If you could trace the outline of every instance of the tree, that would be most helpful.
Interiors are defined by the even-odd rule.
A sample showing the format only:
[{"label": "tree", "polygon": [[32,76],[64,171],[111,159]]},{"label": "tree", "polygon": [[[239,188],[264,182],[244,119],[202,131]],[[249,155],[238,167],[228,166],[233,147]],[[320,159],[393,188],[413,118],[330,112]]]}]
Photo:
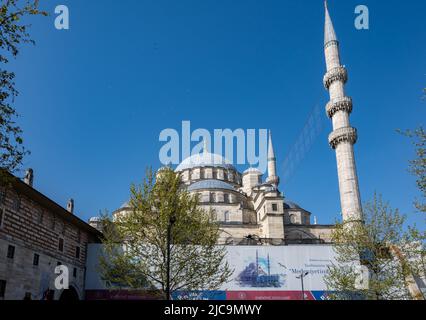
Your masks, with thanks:
[{"label": "tree", "polygon": [[421,212],[426,213],[426,204],[424,201],[426,197],[426,133],[423,127],[421,126],[413,131],[409,130],[403,133],[405,135],[412,139],[412,142],[415,148],[416,158],[410,161],[409,170],[416,178],[416,182],[417,186],[421,193],[423,200],[415,200],[415,207]]},{"label": "tree", "polygon": [[19,52],[21,44],[34,43],[28,32],[29,26],[24,24],[22,21],[24,17],[34,15],[47,15],[47,13],[38,9],[38,0],[5,0],[0,6],[0,153],[0,168],[13,173],[22,163],[23,157],[28,153],[23,146],[22,131],[15,121],[17,113],[13,106],[14,100],[18,94],[15,84],[15,73],[5,70],[5,67],[8,63],[10,58],[16,58]]},{"label": "tree", "polygon": [[[426,195],[426,133],[423,126],[419,126],[416,130],[406,130],[404,133],[400,130],[397,131],[410,138],[415,148],[416,155],[415,159],[410,161],[409,167],[409,171],[416,177],[416,184],[422,195],[423,201],[419,200],[415,200],[414,204],[417,209],[421,212],[426,213],[426,205],[424,202]],[[426,98],[426,88],[423,89],[424,98]]]},{"label": "tree", "polygon": [[[161,170],[155,182],[152,170],[148,170],[146,178],[141,186],[132,186],[130,205],[132,210],[114,219],[104,218],[104,253],[100,259],[101,273],[108,282],[112,283],[111,288],[124,288],[156,290],[166,298],[168,274],[168,256],[170,260],[170,292],[181,291],[206,290],[215,290],[228,280],[231,270],[225,259],[226,251],[224,247],[216,245],[219,235],[219,226],[211,220],[211,214],[200,208],[198,196],[192,195],[182,186],[180,176],[168,168]],[[170,234],[170,256],[168,254],[168,230]]]},{"label": "tree", "polygon": [[[329,267],[329,271],[325,278],[328,289],[334,293],[329,296],[333,299],[345,300],[356,298],[386,300],[411,299],[413,294],[414,276],[424,275],[424,237],[414,228],[404,229],[405,217],[385,203],[380,196],[375,195],[372,201],[365,204],[364,209],[364,223],[337,224],[332,236],[337,261]],[[364,287],[359,287],[359,272],[362,267],[368,271],[368,279],[364,279]]]}]

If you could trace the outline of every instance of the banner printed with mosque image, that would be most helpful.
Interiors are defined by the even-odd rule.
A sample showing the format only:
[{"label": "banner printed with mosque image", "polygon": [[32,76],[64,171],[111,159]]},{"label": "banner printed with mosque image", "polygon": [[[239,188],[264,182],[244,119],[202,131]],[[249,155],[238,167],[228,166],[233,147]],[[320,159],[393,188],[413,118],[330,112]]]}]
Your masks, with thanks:
[{"label": "banner printed with mosque image", "polygon": [[245,262],[246,266],[243,271],[240,272],[237,277],[236,280],[239,286],[243,288],[245,287],[256,288],[280,288],[284,286],[286,279],[286,275],[284,272],[278,273],[271,273],[271,265],[272,261],[270,256],[268,252],[267,257],[259,256],[259,252],[260,251],[256,250],[256,255],[254,261],[252,257],[248,257]]}]

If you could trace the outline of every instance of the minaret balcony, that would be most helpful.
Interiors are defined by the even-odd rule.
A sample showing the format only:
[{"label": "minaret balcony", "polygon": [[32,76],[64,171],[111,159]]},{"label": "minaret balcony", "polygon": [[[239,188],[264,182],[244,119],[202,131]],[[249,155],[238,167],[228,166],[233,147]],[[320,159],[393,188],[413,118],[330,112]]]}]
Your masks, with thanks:
[{"label": "minaret balcony", "polygon": [[345,142],[350,142],[351,144],[355,144],[358,138],[356,129],[352,127],[344,127],[334,130],[329,136],[329,143],[332,148],[335,149],[340,143]]},{"label": "minaret balcony", "polygon": [[331,84],[335,81],[341,81],[344,83],[346,83],[348,79],[348,74],[346,68],[342,66],[341,66],[330,69],[325,75],[323,81],[324,85],[327,90],[329,89]]},{"label": "minaret balcony", "polygon": [[343,98],[339,98],[331,100],[326,106],[326,111],[329,118],[332,118],[336,112],[342,111],[346,111],[349,115],[352,111],[353,106],[352,101],[353,100],[349,97],[341,97]]},{"label": "minaret balcony", "polygon": [[336,40],[332,40],[328,41],[326,44],[325,42],[324,48],[326,49],[331,46],[333,45],[338,46],[339,46],[339,42]]}]

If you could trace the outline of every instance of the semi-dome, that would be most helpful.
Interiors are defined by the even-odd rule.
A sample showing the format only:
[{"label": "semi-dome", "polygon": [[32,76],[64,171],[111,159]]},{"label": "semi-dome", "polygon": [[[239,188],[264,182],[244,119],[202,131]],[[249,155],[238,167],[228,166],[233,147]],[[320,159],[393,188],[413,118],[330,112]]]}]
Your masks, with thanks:
[{"label": "semi-dome", "polygon": [[263,175],[263,174],[259,169],[255,168],[251,168],[253,167],[250,168],[246,170],[245,170],[243,174],[252,174]]},{"label": "semi-dome", "polygon": [[235,188],[231,185],[223,181],[217,180],[204,180],[193,183],[189,186],[187,190],[190,191],[194,191],[204,189],[222,189],[235,191]]},{"label": "semi-dome", "polygon": [[175,171],[178,172],[198,167],[218,167],[226,169],[231,169],[235,170],[231,162],[220,155],[207,152],[198,153],[191,156],[182,161],[177,167]]},{"label": "semi-dome", "polygon": [[130,205],[130,200],[125,202],[121,205],[120,209],[124,209],[132,207]]}]

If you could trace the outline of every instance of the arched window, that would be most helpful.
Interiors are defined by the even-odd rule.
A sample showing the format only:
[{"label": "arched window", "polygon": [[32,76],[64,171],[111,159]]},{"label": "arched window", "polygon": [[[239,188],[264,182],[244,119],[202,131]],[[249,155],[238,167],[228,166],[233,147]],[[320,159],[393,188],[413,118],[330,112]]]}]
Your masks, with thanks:
[{"label": "arched window", "polygon": [[224,222],[227,223],[229,222],[229,211],[225,211],[224,214]]},{"label": "arched window", "polygon": [[234,176],[232,172],[229,172],[228,175],[228,181],[233,182],[234,182]]},{"label": "arched window", "polygon": [[297,223],[297,219],[295,214],[291,214],[290,217],[290,222],[291,224],[295,224]]},{"label": "arched window", "polygon": [[229,203],[229,194],[228,193],[224,193],[224,203]]},{"label": "arched window", "polygon": [[210,202],[212,203],[216,202],[216,194],[214,193],[210,193]]}]

